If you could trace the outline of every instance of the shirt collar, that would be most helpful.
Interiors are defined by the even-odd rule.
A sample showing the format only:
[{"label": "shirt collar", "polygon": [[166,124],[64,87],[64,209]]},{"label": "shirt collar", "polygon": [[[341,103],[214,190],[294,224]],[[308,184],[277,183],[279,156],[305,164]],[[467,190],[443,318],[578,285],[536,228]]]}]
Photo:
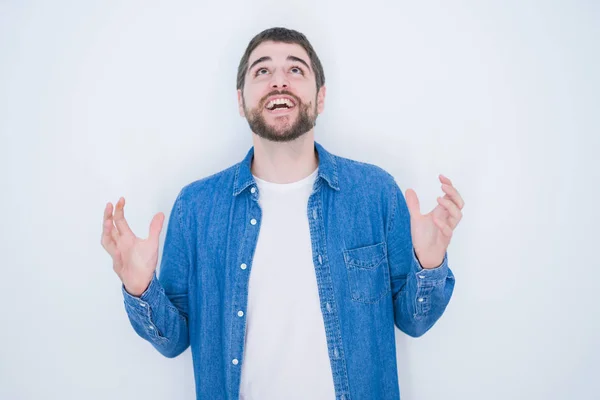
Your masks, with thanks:
[{"label": "shirt collar", "polygon": [[[317,180],[319,177],[327,182],[332,189],[339,190],[338,176],[337,171],[337,164],[334,155],[330,153],[321,145],[316,141],[314,141],[314,147],[318,155],[318,171]],[[251,172],[251,163],[254,152],[254,146],[252,146],[247,153],[244,159],[237,165],[234,182],[233,195],[236,196],[246,189],[247,187],[255,184],[256,183]]]}]

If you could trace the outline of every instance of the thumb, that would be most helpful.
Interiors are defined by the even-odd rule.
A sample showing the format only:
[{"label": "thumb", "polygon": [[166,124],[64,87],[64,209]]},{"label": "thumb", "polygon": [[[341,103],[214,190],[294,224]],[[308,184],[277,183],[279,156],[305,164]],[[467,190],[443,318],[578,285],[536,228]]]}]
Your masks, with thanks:
[{"label": "thumb", "polygon": [[406,192],[405,196],[408,209],[411,216],[412,217],[414,217],[421,216],[420,209],[420,204],[417,196],[415,191],[412,189],[407,189]]},{"label": "thumb", "polygon": [[150,227],[149,239],[153,241],[158,242],[159,236],[163,226],[163,224],[165,217],[163,213],[159,211],[153,218],[151,222]]}]

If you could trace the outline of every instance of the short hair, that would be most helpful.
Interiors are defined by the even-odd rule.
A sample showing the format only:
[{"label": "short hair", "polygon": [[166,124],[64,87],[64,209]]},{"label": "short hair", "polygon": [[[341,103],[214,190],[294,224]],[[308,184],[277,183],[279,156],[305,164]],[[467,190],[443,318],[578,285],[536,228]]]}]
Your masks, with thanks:
[{"label": "short hair", "polygon": [[289,43],[297,44],[303,47],[309,56],[311,65],[315,75],[317,92],[325,83],[325,76],[321,62],[312,46],[305,35],[295,30],[279,27],[274,27],[265,30],[256,35],[249,43],[239,63],[237,79],[237,89],[242,89],[245,83],[245,78],[248,67],[249,58],[251,53],[262,43],[266,41]]}]

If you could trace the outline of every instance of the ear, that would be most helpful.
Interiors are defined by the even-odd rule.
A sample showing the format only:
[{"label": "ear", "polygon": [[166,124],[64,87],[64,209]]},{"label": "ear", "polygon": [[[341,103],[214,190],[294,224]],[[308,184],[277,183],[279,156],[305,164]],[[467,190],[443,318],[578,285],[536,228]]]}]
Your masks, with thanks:
[{"label": "ear", "polygon": [[318,114],[321,114],[324,110],[324,104],[326,92],[326,88],[324,84],[319,90],[317,94],[317,110]]},{"label": "ear", "polygon": [[240,116],[245,118],[245,113],[243,103],[243,95],[242,90],[238,89],[237,92],[238,104],[238,108]]}]

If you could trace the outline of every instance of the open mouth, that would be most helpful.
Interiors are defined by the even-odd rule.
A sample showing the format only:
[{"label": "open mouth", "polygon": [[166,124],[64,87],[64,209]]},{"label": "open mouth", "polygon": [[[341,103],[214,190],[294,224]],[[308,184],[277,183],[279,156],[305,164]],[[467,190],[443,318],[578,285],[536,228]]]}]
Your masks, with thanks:
[{"label": "open mouth", "polygon": [[294,101],[290,98],[286,97],[282,97],[278,98],[273,98],[265,104],[265,109],[272,113],[283,113],[292,110],[296,105]]}]

